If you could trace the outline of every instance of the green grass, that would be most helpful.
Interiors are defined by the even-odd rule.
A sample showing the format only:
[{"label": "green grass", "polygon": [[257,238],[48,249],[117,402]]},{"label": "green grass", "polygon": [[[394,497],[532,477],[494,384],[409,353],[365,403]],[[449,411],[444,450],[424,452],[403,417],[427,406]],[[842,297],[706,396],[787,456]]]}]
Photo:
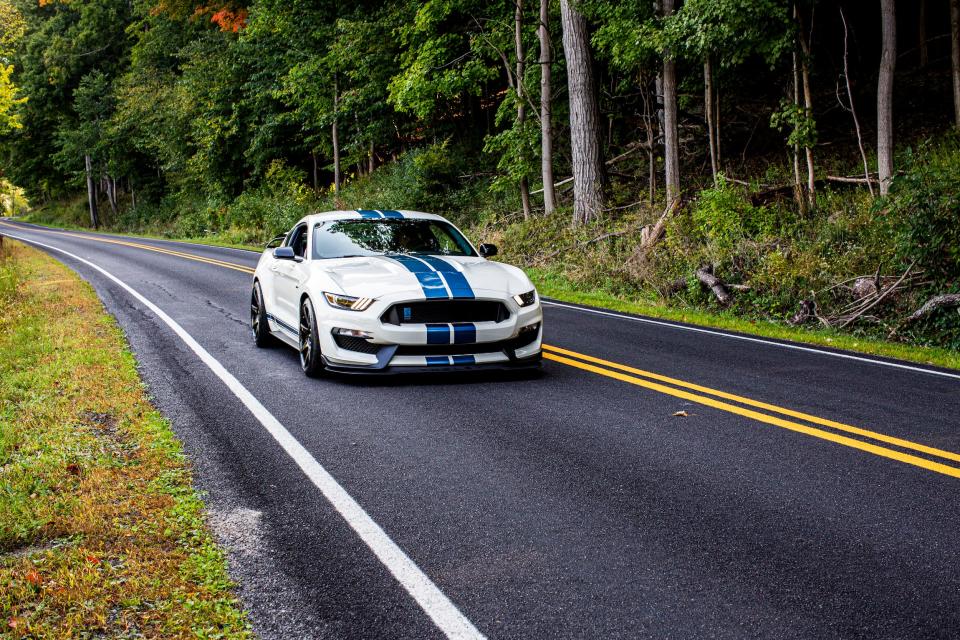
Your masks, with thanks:
[{"label": "green grass", "polygon": [[91,287],[66,268],[44,254],[7,240],[0,255],[0,623],[4,637],[250,637],[250,629],[227,576],[225,558],[206,528],[202,501],[191,485],[190,470],[168,423],[148,402],[132,356],[116,323],[105,313]]},{"label": "green grass", "polygon": [[[945,348],[925,347],[851,335],[832,330],[795,327],[766,320],[747,319],[729,312],[671,307],[651,299],[631,299],[598,290],[584,291],[569,279],[549,269],[527,268],[527,272],[542,295],[563,301],[610,309],[766,337],[822,346],[948,368],[960,369],[960,353]],[[214,235],[196,239],[126,233],[122,235],[159,239],[173,239],[184,242],[193,242],[259,251],[263,248],[230,241],[229,233],[223,236]]]},{"label": "green grass", "polygon": [[745,319],[729,313],[677,308],[657,304],[647,300],[633,300],[598,291],[582,291],[571,281],[558,274],[545,270],[529,268],[527,272],[541,295],[562,301],[602,308],[759,336],[839,349],[953,369],[960,369],[960,353],[946,349],[923,347],[873,339],[867,339],[824,329],[815,330],[790,326],[769,321]]}]

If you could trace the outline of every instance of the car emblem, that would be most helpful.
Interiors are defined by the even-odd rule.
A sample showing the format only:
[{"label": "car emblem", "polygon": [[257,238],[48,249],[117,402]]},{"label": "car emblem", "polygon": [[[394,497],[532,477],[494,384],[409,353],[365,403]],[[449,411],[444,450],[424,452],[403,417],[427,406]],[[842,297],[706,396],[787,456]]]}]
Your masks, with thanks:
[{"label": "car emblem", "polygon": [[407,321],[411,320],[412,316],[412,309],[409,307],[405,307],[401,310],[403,311],[403,317],[404,321]]}]

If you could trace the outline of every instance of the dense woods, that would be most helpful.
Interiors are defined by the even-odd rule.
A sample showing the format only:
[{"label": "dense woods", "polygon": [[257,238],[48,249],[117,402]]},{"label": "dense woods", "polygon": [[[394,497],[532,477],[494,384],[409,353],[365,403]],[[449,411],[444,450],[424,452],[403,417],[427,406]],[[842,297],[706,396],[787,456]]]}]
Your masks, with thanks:
[{"label": "dense woods", "polygon": [[310,2],[299,0],[0,0],[0,167],[5,207],[16,210],[29,197],[34,219],[182,236],[215,236],[236,242],[261,242],[311,210],[336,207],[414,208],[447,214],[477,239],[498,241],[505,258],[528,267],[537,279],[659,304],[726,309],[735,314],[960,348],[960,197],[960,0],[829,2],[810,0],[582,0]]}]

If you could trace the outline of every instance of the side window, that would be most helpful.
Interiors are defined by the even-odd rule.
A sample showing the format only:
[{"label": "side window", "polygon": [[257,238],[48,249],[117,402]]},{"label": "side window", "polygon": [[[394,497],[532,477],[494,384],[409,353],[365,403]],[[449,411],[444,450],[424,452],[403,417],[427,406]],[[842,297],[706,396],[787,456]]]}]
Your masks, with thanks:
[{"label": "side window", "polygon": [[449,255],[457,255],[463,253],[462,249],[458,246],[454,239],[439,226],[431,224],[430,229],[435,239],[440,254]]},{"label": "side window", "polygon": [[295,255],[298,257],[304,258],[306,254],[307,240],[308,233],[306,233],[307,227],[306,225],[298,225],[290,235],[287,245],[293,249]]}]

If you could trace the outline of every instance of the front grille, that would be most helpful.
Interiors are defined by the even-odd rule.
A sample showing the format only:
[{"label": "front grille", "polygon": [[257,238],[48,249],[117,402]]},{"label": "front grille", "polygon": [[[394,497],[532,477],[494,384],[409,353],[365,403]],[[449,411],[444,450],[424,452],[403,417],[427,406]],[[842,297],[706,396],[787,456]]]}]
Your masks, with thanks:
[{"label": "front grille", "polygon": [[381,317],[382,322],[395,325],[410,324],[472,322],[500,322],[509,318],[510,312],[503,303],[496,301],[470,300],[430,300],[416,302],[398,303],[390,307]]},{"label": "front grille", "polygon": [[334,342],[341,348],[353,351],[370,354],[377,354],[382,345],[374,344],[369,342],[363,338],[350,336],[334,335]]},{"label": "front grille", "polygon": [[453,355],[502,352],[508,345],[509,341],[492,342],[472,344],[455,344],[433,345],[426,344],[418,345],[399,345],[395,355],[423,356],[442,355]]},{"label": "front grille", "polygon": [[396,355],[422,356],[445,355],[457,355],[504,352],[513,357],[512,352],[528,345],[536,340],[539,331],[527,331],[512,339],[490,342],[469,344],[417,345],[401,345],[397,348]]}]

